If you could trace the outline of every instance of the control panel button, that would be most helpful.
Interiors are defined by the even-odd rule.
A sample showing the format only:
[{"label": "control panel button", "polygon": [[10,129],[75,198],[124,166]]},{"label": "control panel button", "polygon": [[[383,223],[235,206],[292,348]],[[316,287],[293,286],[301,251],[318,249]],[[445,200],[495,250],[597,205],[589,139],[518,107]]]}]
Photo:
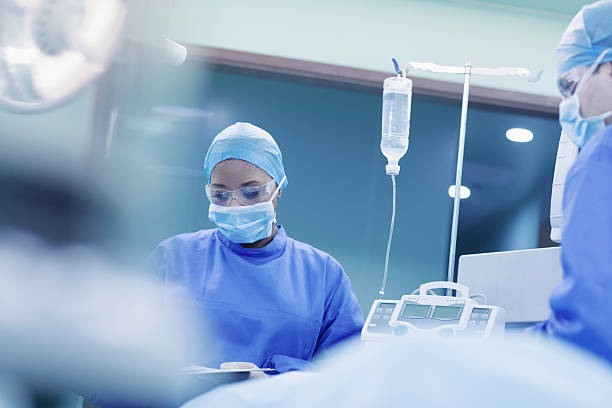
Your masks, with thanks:
[{"label": "control panel button", "polygon": [[373,320],[374,318],[375,320],[380,318],[380,315],[376,314],[373,316]]},{"label": "control panel button", "polygon": [[486,324],[486,322],[485,321],[481,321],[479,322],[480,326],[485,326]]},{"label": "control panel button", "polygon": [[484,314],[483,313],[482,318],[486,320],[487,318],[488,320],[489,316],[488,314]]},{"label": "control panel button", "polygon": [[389,320],[390,316],[388,315],[384,315],[383,318],[385,320]]},{"label": "control panel button", "polygon": [[379,307],[379,308],[376,309],[377,314],[378,313],[382,313],[383,311],[383,309]]},{"label": "control panel button", "polygon": [[472,318],[477,319],[479,316],[479,314],[477,313],[473,313],[472,316]]}]

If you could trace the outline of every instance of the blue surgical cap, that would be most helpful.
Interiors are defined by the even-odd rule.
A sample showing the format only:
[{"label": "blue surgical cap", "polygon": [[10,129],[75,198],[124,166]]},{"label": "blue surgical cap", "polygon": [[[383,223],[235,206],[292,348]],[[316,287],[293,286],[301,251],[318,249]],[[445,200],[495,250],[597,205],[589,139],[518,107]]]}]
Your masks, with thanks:
[{"label": "blue surgical cap", "polygon": [[[558,74],[560,75],[565,73],[571,69],[578,66],[591,65],[595,62],[602,52],[609,48],[612,48],[612,1],[600,1],[583,7],[570,23],[563,35],[557,48],[558,62]],[[612,52],[609,52],[600,62],[607,62],[612,61]]]},{"label": "blue surgical cap", "polygon": [[[238,122],[222,130],[213,140],[205,158],[204,167],[209,183],[211,179],[211,172],[218,163],[228,159],[240,159],[251,163],[265,171],[280,185],[281,181],[285,175],[285,171],[282,161],[282,155],[278,146],[273,138],[269,133],[262,129],[249,123]],[[286,179],[281,188],[283,191],[288,183]]]}]

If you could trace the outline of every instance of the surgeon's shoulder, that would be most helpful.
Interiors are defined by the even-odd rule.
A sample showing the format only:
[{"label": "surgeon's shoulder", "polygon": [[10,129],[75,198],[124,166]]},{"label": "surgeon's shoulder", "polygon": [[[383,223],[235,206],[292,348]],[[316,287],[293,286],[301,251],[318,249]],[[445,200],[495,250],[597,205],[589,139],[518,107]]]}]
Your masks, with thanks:
[{"label": "surgeon's shoulder", "polygon": [[194,232],[184,233],[165,239],[156,247],[156,251],[173,251],[177,250],[204,249],[209,247],[210,243],[216,241],[215,234],[216,229],[210,229],[208,230],[201,230]]},{"label": "surgeon's shoulder", "polygon": [[[592,137],[580,152],[576,160],[570,169],[567,176],[567,184],[570,186],[577,183],[582,184],[587,176],[594,177],[607,183],[610,179],[607,176],[607,169],[612,170],[612,124]],[[607,177],[599,177],[605,175]]]},{"label": "surgeon's shoulder", "polygon": [[586,145],[580,153],[576,162],[587,166],[590,163],[612,163],[612,124],[595,135]]},{"label": "surgeon's shoulder", "polygon": [[598,139],[599,143],[598,150],[608,153],[607,158],[610,159],[610,152],[612,152],[612,125],[608,125],[601,133]]},{"label": "surgeon's shoulder", "polygon": [[326,273],[344,273],[341,264],[333,257],[329,254],[310,245],[290,238],[288,238],[292,243],[297,256],[300,256],[325,266]]}]

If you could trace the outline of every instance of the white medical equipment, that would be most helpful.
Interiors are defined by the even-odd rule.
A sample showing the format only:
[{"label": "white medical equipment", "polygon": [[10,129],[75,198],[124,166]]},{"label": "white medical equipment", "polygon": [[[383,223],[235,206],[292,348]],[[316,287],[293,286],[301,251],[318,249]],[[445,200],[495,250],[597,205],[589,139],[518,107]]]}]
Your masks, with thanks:
[{"label": "white medical equipment", "polygon": [[522,250],[477,254],[464,255],[459,258],[457,282],[467,286],[474,292],[486,293],[488,302],[504,308],[507,312],[506,319],[508,323],[531,323],[547,319],[550,315],[549,296],[554,287],[561,281],[563,272],[561,261],[561,247],[551,247]]},{"label": "white medical equipment", "polygon": [[[361,332],[361,339],[365,341],[383,341],[393,336],[438,336],[443,337],[466,336],[484,339],[494,336],[503,336],[506,317],[506,313],[503,308],[478,303],[474,298],[484,296],[479,294],[470,297],[470,291],[467,286],[451,282],[439,281],[421,285],[418,294],[405,295],[399,300],[376,300],[373,305]],[[436,289],[457,290],[457,296],[442,296],[435,294],[428,294]]]},{"label": "white medical equipment", "polygon": [[550,215],[551,232],[550,237],[553,242],[560,243],[562,236],[562,203],[565,181],[569,170],[577,158],[579,149],[562,131],[560,138],[556,159],[552,188]]},{"label": "white medical equipment", "polygon": [[[388,160],[386,171],[392,177],[393,195],[392,215],[386,253],[383,279],[379,294],[381,298],[374,302],[362,331],[362,340],[382,340],[391,335],[429,335],[433,334],[450,336],[460,334],[486,338],[494,334],[504,334],[505,310],[497,306],[480,305],[469,296],[469,290],[467,286],[454,283],[454,274],[458,225],[460,194],[454,194],[453,218],[449,250],[447,282],[433,282],[421,286],[419,295],[405,295],[399,300],[383,300],[387,277],[390,252],[395,220],[396,204],[396,190],[395,175],[399,174],[398,160],[407,152],[411,108],[412,84],[406,77],[408,70],[425,70],[438,73],[464,74],[464,84],[455,186],[456,190],[461,187],[470,81],[471,75],[502,76],[514,76],[525,77],[531,82],[537,82],[543,74],[541,70],[534,76],[528,69],[507,67],[497,68],[475,68],[468,62],[462,67],[442,66],[430,63],[410,62],[401,70],[397,61],[393,59],[397,76],[385,79],[383,94],[383,123],[381,149]],[[428,295],[432,288],[447,289],[446,296]],[[451,296],[453,289],[459,292],[459,296]]]}]

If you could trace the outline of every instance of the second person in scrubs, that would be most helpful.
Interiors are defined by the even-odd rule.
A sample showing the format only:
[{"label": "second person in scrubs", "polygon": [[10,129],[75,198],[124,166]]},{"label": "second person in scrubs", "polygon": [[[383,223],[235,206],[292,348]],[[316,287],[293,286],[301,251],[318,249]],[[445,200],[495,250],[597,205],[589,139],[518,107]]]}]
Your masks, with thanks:
[{"label": "second person in scrubs", "polygon": [[209,217],[218,227],[214,229],[183,234],[164,240],[151,255],[152,266],[163,279],[188,289],[197,302],[207,326],[207,335],[212,344],[202,345],[215,351],[194,364],[216,367],[225,362],[249,362],[259,367],[272,368],[282,372],[307,368],[314,356],[341,341],[359,333],[363,324],[363,316],[349,280],[339,263],[326,253],[289,237],[285,229],[276,223],[276,204],[288,184],[279,147],[269,133],[249,123],[236,123],[215,136],[206,156],[204,167],[208,181],[206,192],[210,202]]},{"label": "second person in scrubs", "polygon": [[564,99],[560,106],[560,122],[564,132],[580,150],[578,157],[567,175],[563,200],[562,253],[563,278],[550,295],[551,317],[536,327],[538,331],[564,340],[589,351],[612,364],[612,304],[609,299],[612,288],[612,1],[601,1],[583,7],[573,19],[564,33],[557,48],[559,87]]}]

